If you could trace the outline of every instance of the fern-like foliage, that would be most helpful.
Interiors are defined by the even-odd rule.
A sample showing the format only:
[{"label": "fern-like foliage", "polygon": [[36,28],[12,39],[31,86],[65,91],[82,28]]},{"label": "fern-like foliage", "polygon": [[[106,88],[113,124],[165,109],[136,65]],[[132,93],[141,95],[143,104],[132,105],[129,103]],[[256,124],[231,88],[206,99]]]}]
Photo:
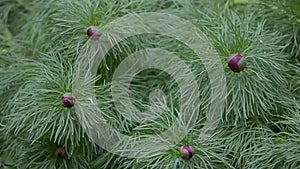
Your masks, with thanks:
[{"label": "fern-like foliage", "polygon": [[[95,169],[104,168],[122,169],[127,168],[145,169],[150,168],[212,168],[275,168],[294,169],[300,166],[299,156],[300,130],[300,97],[299,33],[300,5],[298,0],[271,0],[267,1],[229,0],[221,2],[216,0],[153,0],[125,0],[121,1],[101,0],[5,0],[0,2],[0,167],[5,166],[13,168],[52,168],[56,169],[79,168]],[[207,58],[220,57],[218,61],[211,61],[213,66],[208,68],[203,61],[187,44],[172,37],[151,33],[146,33],[128,37],[117,43],[118,35],[127,34],[131,25],[121,25],[114,29],[116,35],[109,34],[106,26],[120,17],[132,13],[136,15],[142,12],[161,12],[175,15],[195,25],[197,29],[201,30],[207,44],[211,44],[212,51]],[[212,104],[218,102],[218,94],[212,95],[213,87],[219,87],[226,84],[225,106],[221,121],[210,135],[203,135],[203,130]],[[98,26],[108,39],[108,43],[115,45],[102,57],[100,64],[96,65],[99,52],[107,47],[90,40],[86,33],[88,26]],[[233,72],[228,66],[228,57],[236,52],[246,57],[247,68],[239,73]],[[219,60],[227,83],[222,85],[222,76],[215,78],[220,80],[219,86],[212,86],[209,74]],[[159,58],[162,63],[149,61],[145,56],[143,62],[131,55],[136,54],[152,57],[149,51],[159,49],[165,51]],[[181,157],[179,148],[184,145],[191,145],[196,153],[191,159],[185,160]],[[71,108],[62,107],[61,98],[66,93],[72,93],[75,97],[75,106]],[[137,70],[141,63],[154,66],[141,71],[132,77],[127,74],[129,70]],[[117,73],[125,73],[119,78],[129,84],[127,89],[114,81]],[[67,154],[63,159],[55,155],[57,148],[64,148]],[[200,55],[205,55],[208,47],[201,44],[193,44],[203,51]],[[174,72],[163,71],[154,67],[161,63],[166,70],[177,70]],[[179,56],[171,59],[164,57],[168,54]],[[124,101],[130,101],[131,106],[120,105]],[[173,29],[176,24],[170,23],[165,27]],[[186,91],[180,88],[183,82],[187,84]],[[104,123],[114,129],[107,132]],[[190,74],[195,79],[185,81]],[[190,32],[181,32],[178,36],[186,35]],[[121,66],[126,67],[126,71],[119,71]],[[117,153],[110,151],[122,147]],[[195,103],[192,97],[196,97],[199,102]],[[134,30],[144,29],[143,25]],[[194,37],[188,39],[193,43]],[[189,89],[195,84],[197,88]],[[136,156],[127,157],[130,153]],[[183,29],[189,25],[182,25]]]}]

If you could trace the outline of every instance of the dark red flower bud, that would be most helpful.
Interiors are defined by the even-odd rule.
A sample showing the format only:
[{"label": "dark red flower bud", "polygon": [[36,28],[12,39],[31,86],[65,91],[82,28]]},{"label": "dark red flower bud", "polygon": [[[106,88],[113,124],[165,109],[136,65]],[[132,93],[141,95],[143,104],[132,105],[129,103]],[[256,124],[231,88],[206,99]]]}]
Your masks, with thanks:
[{"label": "dark red flower bud", "polygon": [[71,93],[67,93],[63,95],[62,100],[63,101],[61,101],[63,106],[70,108],[74,106],[75,102],[75,99]]},{"label": "dark red flower bud", "polygon": [[87,30],[87,34],[91,39],[95,40],[98,40],[100,37],[102,33],[100,28],[96,26],[91,26],[90,27],[89,26]]},{"label": "dark red flower bud", "polygon": [[55,153],[55,156],[58,158],[66,158],[67,157],[67,153],[65,149],[61,147],[57,148],[57,149]]},{"label": "dark red flower bud", "polygon": [[180,153],[182,158],[185,159],[191,159],[194,155],[195,154],[194,150],[191,146],[187,145],[186,146],[182,146],[180,149]]},{"label": "dark red flower bud", "polygon": [[231,55],[228,59],[228,65],[232,71],[237,72],[239,72],[245,69],[246,67],[246,61],[244,57],[242,55],[238,54],[233,54],[235,55]]}]

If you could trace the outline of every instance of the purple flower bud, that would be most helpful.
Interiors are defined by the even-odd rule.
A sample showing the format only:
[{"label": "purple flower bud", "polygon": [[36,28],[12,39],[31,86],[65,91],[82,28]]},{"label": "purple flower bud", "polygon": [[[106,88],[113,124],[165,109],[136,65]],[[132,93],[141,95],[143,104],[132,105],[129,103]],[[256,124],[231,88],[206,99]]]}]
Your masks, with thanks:
[{"label": "purple flower bud", "polygon": [[55,153],[55,156],[58,158],[66,158],[67,157],[67,153],[65,149],[61,147],[57,148],[57,149]]},{"label": "purple flower bud", "polygon": [[180,153],[182,158],[185,159],[191,159],[194,155],[195,154],[194,150],[191,146],[187,145],[186,146],[182,146],[180,149]]},{"label": "purple flower bud", "polygon": [[99,27],[95,26],[92,26],[88,27],[87,31],[87,35],[93,40],[98,40],[100,37],[102,33],[101,34],[101,29]]},{"label": "purple flower bud", "polygon": [[235,55],[231,55],[228,59],[228,65],[232,71],[237,72],[239,72],[245,69],[246,67],[246,61],[244,57],[242,55],[238,54],[233,54]]},{"label": "purple flower bud", "polygon": [[63,95],[62,100],[63,101],[61,101],[63,106],[69,108],[73,107],[75,103],[75,99],[71,93],[67,93]]}]

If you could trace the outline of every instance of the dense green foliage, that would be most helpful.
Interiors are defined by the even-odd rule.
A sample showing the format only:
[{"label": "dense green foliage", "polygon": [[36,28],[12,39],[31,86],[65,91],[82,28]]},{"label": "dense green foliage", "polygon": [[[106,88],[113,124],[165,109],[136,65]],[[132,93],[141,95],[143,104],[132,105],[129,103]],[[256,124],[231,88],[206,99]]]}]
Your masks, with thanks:
[{"label": "dense green foliage", "polygon": [[[79,169],[122,168],[212,168],[297,169],[300,165],[300,0],[229,0],[222,2],[217,0],[74,0],[3,0],[0,3],[0,169],[17,168],[61,168]],[[196,25],[207,37],[221,59],[226,78],[227,88],[226,103],[222,119],[212,135],[205,139],[198,138],[204,123],[210,102],[211,86],[206,68],[192,50],[185,44],[166,36],[154,34],[144,34],[127,38],[111,49],[97,70],[96,84],[92,79],[82,82],[94,87],[97,97],[97,102],[103,113],[103,117],[116,130],[131,137],[150,137],[168,129],[176,120],[180,106],[179,102],[181,93],[178,85],[171,75],[156,69],[148,69],[137,74],[130,83],[130,99],[139,110],[146,110],[152,100],[148,98],[156,88],[164,92],[167,107],[157,119],[140,123],[131,121],[120,114],[115,106],[111,93],[113,73],[127,56],[139,50],[150,48],[159,48],[167,50],[179,56],[189,67],[197,79],[198,91],[201,95],[198,116],[195,123],[187,136],[172,148],[159,154],[140,159],[122,157],[107,151],[92,141],[85,130],[89,123],[81,112],[89,113],[81,103],[76,109],[61,106],[62,95],[66,93],[89,94],[88,89],[74,88],[75,63],[82,48],[89,44],[86,29],[92,25],[103,27],[114,20],[127,14],[142,12],[161,12],[176,15]],[[246,56],[247,68],[241,73],[232,72],[227,65],[227,58],[236,52]],[[196,154],[191,160],[180,159],[179,147],[187,144],[194,147]],[[55,152],[58,147],[64,147],[68,155],[63,159],[55,157]]]}]

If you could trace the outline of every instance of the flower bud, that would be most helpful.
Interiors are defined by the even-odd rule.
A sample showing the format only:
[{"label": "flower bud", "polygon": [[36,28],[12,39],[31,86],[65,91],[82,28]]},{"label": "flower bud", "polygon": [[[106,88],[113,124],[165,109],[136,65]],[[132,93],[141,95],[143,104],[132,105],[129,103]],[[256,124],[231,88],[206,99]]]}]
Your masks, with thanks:
[{"label": "flower bud", "polygon": [[87,35],[93,40],[98,40],[100,37],[102,33],[101,34],[101,29],[99,27],[95,26],[92,26],[88,27],[87,31]]},{"label": "flower bud", "polygon": [[180,153],[182,158],[185,159],[191,159],[194,155],[195,154],[194,150],[191,146],[185,145],[187,146],[182,146],[180,149]]},{"label": "flower bud", "polygon": [[57,148],[57,149],[55,153],[55,156],[58,158],[66,158],[67,157],[67,153],[65,149],[61,147]]},{"label": "flower bud", "polygon": [[69,108],[73,107],[75,103],[75,99],[71,93],[67,93],[63,95],[62,100],[63,101],[61,101],[63,106]]},{"label": "flower bud", "polygon": [[246,67],[246,61],[244,57],[242,55],[238,54],[233,54],[235,55],[231,55],[228,59],[228,65],[231,70],[235,72],[239,72],[245,69]]}]

